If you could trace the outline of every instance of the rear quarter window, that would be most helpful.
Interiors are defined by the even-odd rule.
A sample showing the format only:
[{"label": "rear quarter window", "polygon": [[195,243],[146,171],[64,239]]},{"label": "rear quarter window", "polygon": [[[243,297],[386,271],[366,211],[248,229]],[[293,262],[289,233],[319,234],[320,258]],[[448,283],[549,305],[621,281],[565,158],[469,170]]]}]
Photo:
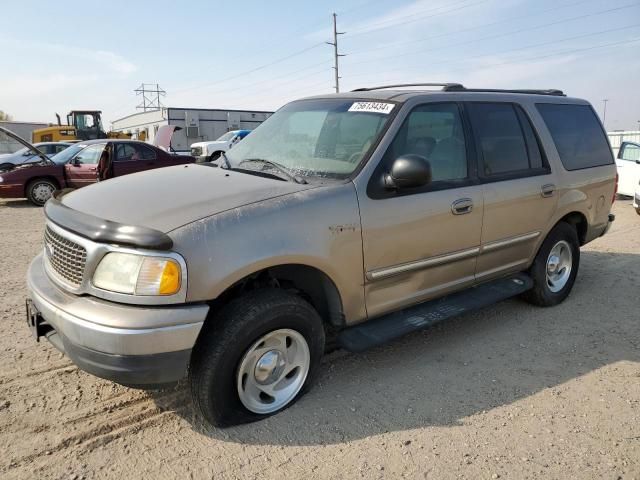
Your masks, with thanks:
[{"label": "rear quarter window", "polygon": [[613,156],[603,129],[590,105],[550,104],[537,104],[536,106],[544,121],[552,137],[564,168],[569,171],[613,164]]}]

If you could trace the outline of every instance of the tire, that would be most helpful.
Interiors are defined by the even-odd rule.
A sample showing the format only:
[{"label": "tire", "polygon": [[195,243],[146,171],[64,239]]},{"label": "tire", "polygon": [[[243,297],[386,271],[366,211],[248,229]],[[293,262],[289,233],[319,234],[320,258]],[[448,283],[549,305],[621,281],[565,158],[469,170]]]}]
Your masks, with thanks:
[{"label": "tire", "polygon": [[640,214],[640,207],[639,207],[635,209],[636,212],[639,216]]},{"label": "tire", "polygon": [[[250,292],[233,300],[205,324],[192,353],[189,371],[189,383],[193,402],[197,412],[208,424],[223,427],[256,421],[277,413],[293,404],[310,386],[318,370],[324,349],[325,335],[322,320],[313,307],[303,299],[293,294],[277,289],[264,289]],[[272,397],[264,393],[264,389],[274,385],[281,387]],[[292,357],[291,365],[284,360],[283,349]],[[262,362],[264,370],[258,369]],[[309,359],[305,368],[304,359]],[[299,362],[302,366],[294,367]]]},{"label": "tire", "polygon": [[217,160],[221,157],[222,152],[218,151],[216,151],[209,156],[208,160],[209,162],[213,162]]},{"label": "tire", "polygon": [[37,206],[43,206],[53,193],[54,191],[58,189],[58,185],[52,180],[44,178],[40,178],[32,181],[28,184],[26,191],[26,196],[30,202]]},{"label": "tire", "polygon": [[[566,299],[572,288],[578,272],[580,257],[579,243],[576,229],[568,223],[560,222],[550,231],[539,250],[529,272],[534,282],[534,287],[523,295],[524,299],[532,304],[545,307],[557,305]],[[570,271],[566,270],[570,265]]]}]

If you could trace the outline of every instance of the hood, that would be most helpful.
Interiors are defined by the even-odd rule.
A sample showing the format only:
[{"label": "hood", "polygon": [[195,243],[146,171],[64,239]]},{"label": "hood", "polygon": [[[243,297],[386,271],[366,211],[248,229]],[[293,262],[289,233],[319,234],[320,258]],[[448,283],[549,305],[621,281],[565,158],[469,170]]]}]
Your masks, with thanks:
[{"label": "hood", "polygon": [[242,206],[315,187],[308,184],[299,184],[197,164],[190,164],[152,170],[115,178],[74,191],[62,197],[62,203],[71,208],[104,219],[130,225],[142,226],[155,229],[165,233],[202,218]]},{"label": "hood", "polygon": [[162,149],[168,152],[171,150],[171,140],[174,132],[181,130],[182,128],[178,126],[174,125],[163,125],[157,131],[154,138],[153,145]]}]

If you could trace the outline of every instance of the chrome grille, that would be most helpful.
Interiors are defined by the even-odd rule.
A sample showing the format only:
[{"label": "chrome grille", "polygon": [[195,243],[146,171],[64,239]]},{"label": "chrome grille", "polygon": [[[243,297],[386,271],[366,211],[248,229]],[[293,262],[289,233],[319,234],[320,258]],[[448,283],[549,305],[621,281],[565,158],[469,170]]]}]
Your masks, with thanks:
[{"label": "chrome grille", "polygon": [[82,246],[60,235],[47,226],[45,233],[45,253],[49,264],[55,273],[63,279],[74,286],[78,286],[82,283],[87,255],[86,249]]}]

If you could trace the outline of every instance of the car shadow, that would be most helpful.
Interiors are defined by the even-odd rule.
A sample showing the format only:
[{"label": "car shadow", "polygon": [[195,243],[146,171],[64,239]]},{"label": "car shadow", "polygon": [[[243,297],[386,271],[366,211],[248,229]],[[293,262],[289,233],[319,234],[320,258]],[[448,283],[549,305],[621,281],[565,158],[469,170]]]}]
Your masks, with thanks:
[{"label": "car shadow", "polygon": [[358,439],[391,431],[410,430],[427,426],[456,426],[469,416],[512,403],[619,361],[640,362],[640,330],[638,326],[638,303],[640,255],[584,251],[582,255],[580,273],[571,295],[563,304],[550,308],[534,307],[518,299],[508,300],[481,311],[460,316],[427,330],[361,354],[335,352],[323,360],[322,371],[313,389],[288,410],[260,422],[224,429],[205,427],[196,419],[186,387],[179,387],[178,399],[161,392],[152,393],[159,408],[174,410],[203,435],[230,442],[271,445],[325,445]]},{"label": "car shadow", "polygon": [[3,206],[10,208],[29,208],[34,209],[43,208],[37,206],[33,204],[28,200],[24,199],[18,199],[16,200],[5,200],[0,202],[0,207]]}]

